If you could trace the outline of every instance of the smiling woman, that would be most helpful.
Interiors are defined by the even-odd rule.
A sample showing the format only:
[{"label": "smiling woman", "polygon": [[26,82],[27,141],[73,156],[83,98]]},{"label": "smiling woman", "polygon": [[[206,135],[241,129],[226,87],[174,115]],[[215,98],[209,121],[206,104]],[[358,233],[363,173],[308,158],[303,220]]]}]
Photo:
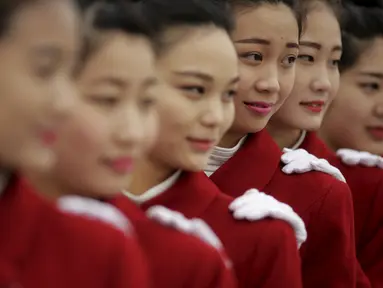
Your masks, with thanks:
[{"label": "smiling woman", "polygon": [[322,120],[329,106],[335,97],[339,86],[339,73],[338,66],[342,53],[342,49],[340,25],[336,15],[340,8],[329,1],[321,1],[315,0],[306,2],[305,6],[307,13],[304,30],[299,43],[300,47],[296,68],[296,77],[294,82],[294,86],[290,95],[277,113],[273,116],[268,124],[267,129],[281,148],[288,147],[293,147],[295,143],[299,140],[303,130],[317,130],[321,127]]},{"label": "smiling woman", "polygon": [[381,8],[367,8],[348,5],[343,23],[344,37],[344,52],[340,64],[341,72],[339,92],[325,117],[320,133],[321,136],[332,149],[347,148],[371,152],[383,156],[383,91],[382,87],[383,83],[383,12]]},{"label": "smiling woman", "polygon": [[0,159],[2,166],[9,166],[13,168],[28,167],[42,169],[50,168],[53,163],[54,157],[49,147],[55,139],[57,126],[65,117],[73,106],[75,97],[74,87],[70,78],[79,43],[77,11],[71,1],[53,1],[14,0],[10,1],[0,1],[0,60],[1,64],[0,73]]}]

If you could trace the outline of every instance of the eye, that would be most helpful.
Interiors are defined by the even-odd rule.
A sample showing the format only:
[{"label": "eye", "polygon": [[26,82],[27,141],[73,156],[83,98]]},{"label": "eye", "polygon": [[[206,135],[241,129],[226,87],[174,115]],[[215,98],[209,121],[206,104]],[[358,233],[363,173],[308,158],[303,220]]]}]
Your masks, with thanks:
[{"label": "eye", "polygon": [[140,100],[140,105],[141,109],[145,110],[146,111],[150,110],[156,103],[155,99],[153,97],[147,96]]},{"label": "eye", "polygon": [[230,90],[224,93],[223,97],[225,101],[232,101],[233,98],[237,95],[237,91],[233,89],[231,90]]},{"label": "eye", "polygon": [[301,61],[303,62],[312,63],[314,62],[314,57],[310,55],[304,54],[299,54],[297,58]]},{"label": "eye", "polygon": [[90,100],[95,104],[100,106],[109,108],[113,107],[118,104],[119,98],[115,96],[107,95],[94,95],[90,97]]},{"label": "eye", "polygon": [[255,52],[251,52],[249,53],[245,53],[240,55],[240,58],[246,61],[253,62],[255,64],[259,64],[256,62],[260,62],[264,59],[263,58],[262,54]]},{"label": "eye", "polygon": [[330,60],[329,63],[331,67],[333,67],[337,68],[338,67],[340,63],[340,59],[336,59],[334,60]]},{"label": "eye", "polygon": [[362,89],[362,90],[368,94],[370,94],[376,92],[380,90],[380,85],[379,83],[371,82],[369,83],[360,83],[359,85]]},{"label": "eye", "polygon": [[282,61],[283,66],[288,67],[286,68],[293,67],[296,61],[297,56],[293,55],[289,55],[285,57]]},{"label": "eye", "polygon": [[203,86],[195,85],[187,85],[183,86],[178,87],[183,91],[187,93],[189,95],[196,96],[200,97],[199,96],[203,95],[206,91],[206,90]]},{"label": "eye", "polygon": [[57,70],[56,65],[48,64],[44,64],[46,65],[39,65],[39,66],[35,68],[35,72],[38,77],[42,79],[47,80],[51,79],[53,77]]}]

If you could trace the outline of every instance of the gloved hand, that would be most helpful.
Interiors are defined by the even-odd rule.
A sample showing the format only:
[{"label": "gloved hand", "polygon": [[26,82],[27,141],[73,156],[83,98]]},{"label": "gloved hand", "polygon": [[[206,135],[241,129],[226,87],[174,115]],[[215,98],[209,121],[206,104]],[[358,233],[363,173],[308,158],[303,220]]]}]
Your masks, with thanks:
[{"label": "gloved hand", "polygon": [[346,180],[342,174],[339,169],[331,165],[328,161],[324,159],[320,159],[303,149],[298,149],[294,150],[286,148],[283,149],[284,154],[282,155],[281,160],[285,165],[282,169],[283,172],[287,174],[298,173],[305,173],[311,171],[317,171],[325,173],[333,176],[342,182],[346,182]]},{"label": "gloved hand", "polygon": [[338,150],[337,150],[336,154],[342,161],[344,163],[351,166],[361,165],[369,167],[377,167],[383,169],[383,157],[368,152],[349,149],[340,149]]},{"label": "gloved hand", "polygon": [[295,232],[298,248],[307,240],[307,232],[303,221],[298,214],[296,214],[290,206],[277,200],[273,197],[257,190],[258,189],[250,189],[243,195],[237,198],[229,205],[229,209],[233,212],[233,216],[235,219],[242,220],[257,221],[268,217],[285,221],[291,225]]}]

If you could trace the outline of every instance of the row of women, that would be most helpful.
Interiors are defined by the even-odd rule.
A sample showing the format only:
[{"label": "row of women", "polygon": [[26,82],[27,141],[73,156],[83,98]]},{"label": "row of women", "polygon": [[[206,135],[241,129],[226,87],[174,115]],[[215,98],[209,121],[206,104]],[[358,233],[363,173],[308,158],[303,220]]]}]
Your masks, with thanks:
[{"label": "row of women", "polygon": [[187,288],[322,288],[383,287],[383,139],[383,7],[360,7],[354,3],[323,0],[144,0],[137,1],[75,0],[0,0],[0,287],[47,288]]}]

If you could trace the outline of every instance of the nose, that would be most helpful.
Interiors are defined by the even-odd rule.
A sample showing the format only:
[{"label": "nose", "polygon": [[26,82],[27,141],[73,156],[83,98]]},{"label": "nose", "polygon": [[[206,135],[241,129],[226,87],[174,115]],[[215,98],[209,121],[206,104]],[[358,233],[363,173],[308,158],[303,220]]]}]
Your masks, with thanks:
[{"label": "nose", "polygon": [[[138,107],[125,107],[125,109],[121,109],[117,116],[115,121],[114,138],[119,144],[131,149],[135,149],[139,147],[143,142],[145,138],[145,126],[143,121],[145,121],[144,117],[142,117],[141,113]],[[134,106],[133,104],[129,106]]]},{"label": "nose", "polygon": [[280,87],[277,67],[274,67],[270,65],[259,71],[260,75],[259,79],[255,82],[255,89],[260,93],[275,94],[279,92],[280,91]]},{"label": "nose", "polygon": [[206,107],[204,107],[202,116],[201,120],[203,125],[209,127],[214,127],[218,126],[222,124],[225,118],[224,110],[224,105],[231,105],[227,103],[223,103],[221,100],[221,95],[217,95],[216,99],[212,99],[206,103],[202,104]]},{"label": "nose", "polygon": [[317,74],[316,78],[311,82],[311,88],[314,92],[319,93],[328,93],[331,89],[331,84],[328,73],[326,69],[321,69],[321,71],[318,71]]},{"label": "nose", "polygon": [[55,83],[51,97],[51,109],[53,113],[57,116],[64,116],[68,115],[70,111],[72,111],[76,103],[79,99],[78,91],[74,83],[71,79],[67,78],[62,78],[57,82]]},{"label": "nose", "polygon": [[374,111],[373,111],[376,116],[383,119],[383,101],[379,101],[374,107]]}]

